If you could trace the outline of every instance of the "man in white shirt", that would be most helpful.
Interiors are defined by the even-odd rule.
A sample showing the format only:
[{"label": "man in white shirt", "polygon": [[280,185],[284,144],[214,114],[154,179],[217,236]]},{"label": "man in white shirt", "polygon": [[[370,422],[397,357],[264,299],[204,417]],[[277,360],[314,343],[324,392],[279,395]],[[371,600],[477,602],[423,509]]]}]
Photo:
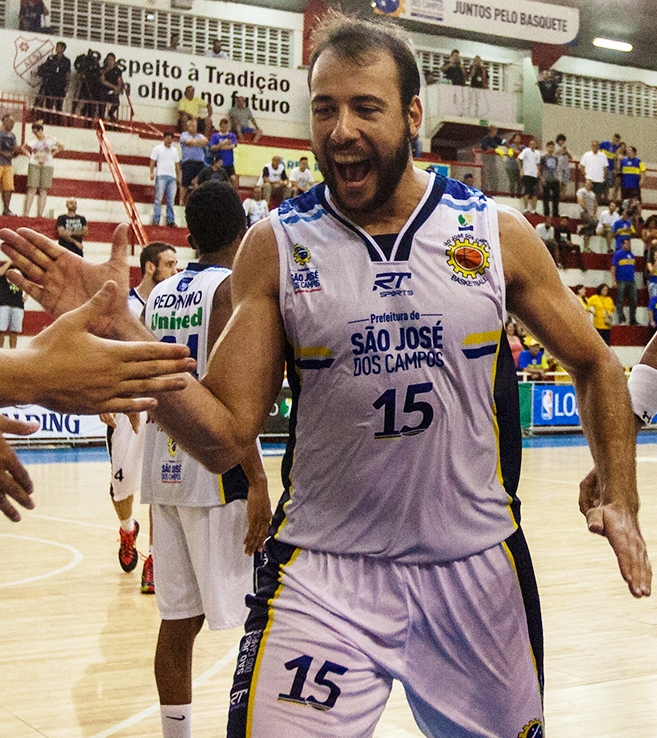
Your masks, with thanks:
[{"label": "man in white shirt", "polygon": [[313,187],[315,183],[313,175],[308,166],[308,157],[304,156],[299,159],[299,166],[292,169],[290,176],[291,191],[292,197],[296,197],[298,194],[306,192]]},{"label": "man in white shirt", "polygon": [[612,244],[614,240],[613,231],[613,226],[621,217],[618,211],[617,203],[613,200],[609,202],[609,206],[601,212],[596,230],[596,234],[601,236],[606,239],[608,252],[613,253],[615,249]]},{"label": "man in white shirt", "polygon": [[269,211],[267,200],[263,198],[261,186],[256,185],[253,189],[252,197],[245,199],[243,203],[243,207],[247,218],[247,227],[251,227],[255,223],[268,217]]},{"label": "man in white shirt", "polygon": [[523,184],[523,190],[524,212],[536,213],[538,182],[538,168],[541,157],[541,153],[537,148],[537,139],[531,138],[529,147],[522,150],[518,156],[518,160],[520,164]]},{"label": "man in white shirt", "polygon": [[[151,154],[149,165],[151,181],[155,181],[155,193],[152,225],[160,225],[162,197],[166,194],[166,219],[168,227],[176,227],[174,206],[178,183],[181,183],[181,168],[180,159],[177,149],[172,146],[173,140],[173,133],[165,132],[163,136],[163,143],[155,146]],[[157,176],[154,174],[157,167]]]},{"label": "man in white shirt", "polygon": [[563,268],[560,255],[559,246],[555,238],[554,228],[552,224],[552,219],[550,216],[546,216],[543,223],[536,224],[535,230],[546,246],[558,268]]},{"label": "man in white shirt", "polygon": [[205,56],[211,58],[228,59],[227,53],[222,50],[222,42],[218,39],[214,39],[212,47],[205,52]]},{"label": "man in white shirt", "polygon": [[286,172],[280,156],[274,155],[270,163],[265,165],[259,182],[257,183],[262,185],[264,198],[269,205],[272,194],[280,196],[283,200],[289,198],[291,192]]},{"label": "man in white shirt", "polygon": [[577,190],[576,196],[580,211],[579,216],[583,223],[578,233],[583,237],[584,249],[582,249],[586,252],[590,251],[589,243],[591,235],[595,234],[598,223],[596,215],[597,211],[597,201],[596,196],[593,190],[593,183],[587,178],[583,187]]},{"label": "man in white shirt", "polygon": [[599,141],[595,140],[591,144],[591,150],[585,153],[581,158],[580,163],[584,170],[586,179],[591,180],[593,190],[599,203],[606,199],[606,182],[608,163],[607,157],[600,149],[600,145]]}]

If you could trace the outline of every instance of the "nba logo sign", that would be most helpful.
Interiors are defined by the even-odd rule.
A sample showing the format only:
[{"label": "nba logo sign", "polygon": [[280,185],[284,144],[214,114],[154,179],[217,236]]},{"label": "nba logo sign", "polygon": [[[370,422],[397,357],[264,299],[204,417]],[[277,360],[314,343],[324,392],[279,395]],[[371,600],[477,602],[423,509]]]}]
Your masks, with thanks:
[{"label": "nba logo sign", "polygon": [[541,418],[544,420],[551,420],[553,417],[554,395],[553,390],[549,389],[543,389],[541,397]]}]

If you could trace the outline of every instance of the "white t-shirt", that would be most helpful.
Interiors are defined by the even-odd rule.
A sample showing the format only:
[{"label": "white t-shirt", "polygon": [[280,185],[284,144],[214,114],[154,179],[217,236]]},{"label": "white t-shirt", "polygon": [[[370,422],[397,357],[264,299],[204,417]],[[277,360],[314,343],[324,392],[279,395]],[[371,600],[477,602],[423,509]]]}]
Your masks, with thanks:
[{"label": "white t-shirt", "polygon": [[290,181],[297,184],[300,190],[305,191],[314,185],[314,178],[309,167],[302,171],[301,171],[300,167],[295,167],[290,174]]},{"label": "white t-shirt", "polygon": [[269,211],[267,201],[263,199],[259,200],[255,200],[254,198],[247,198],[243,203],[243,207],[248,221],[248,225],[250,226],[259,221],[268,217]]},{"label": "white t-shirt", "polygon": [[227,53],[223,51],[223,50],[217,53],[215,53],[212,49],[208,49],[205,53],[205,57],[212,58],[228,59],[228,57]]},{"label": "white t-shirt", "polygon": [[[590,216],[594,217],[597,209],[597,200],[594,192],[583,187],[576,191],[576,197],[581,210],[585,210]],[[580,203],[580,199],[584,202],[584,209]]]},{"label": "white t-shirt", "polygon": [[271,184],[280,182],[285,174],[284,164],[281,162],[277,168],[274,168],[271,163],[266,164],[263,169],[261,176],[257,184],[262,186],[265,176]]},{"label": "white t-shirt", "polygon": [[554,228],[552,225],[548,230],[544,223],[538,223],[535,229],[538,235],[543,241],[554,240]]},{"label": "white t-shirt", "polygon": [[47,166],[54,166],[54,160],[52,152],[57,144],[57,140],[51,137],[47,137],[42,140],[37,139],[33,139],[27,142],[27,144],[32,152],[29,160],[29,164],[33,164]]},{"label": "white t-shirt", "polygon": [[522,176],[538,177],[538,166],[540,162],[541,153],[537,148],[533,151],[528,147],[520,151],[522,152],[518,155],[518,159],[522,164]]},{"label": "white t-shirt", "polygon": [[586,178],[596,183],[605,182],[608,168],[608,161],[606,156],[601,150],[594,154],[593,151],[587,151],[582,157],[580,163],[584,169]]},{"label": "white t-shirt", "polygon": [[154,147],[150,157],[151,161],[155,161],[157,169],[157,176],[167,176],[176,177],[176,169],[175,165],[180,161],[178,151],[172,144],[169,148],[162,143]]},{"label": "white t-shirt", "polygon": [[620,215],[617,209],[613,214],[609,212],[609,208],[605,208],[601,213],[599,217],[599,222],[596,231],[598,234],[602,233],[603,228],[606,226],[612,229],[615,222],[620,219]]}]

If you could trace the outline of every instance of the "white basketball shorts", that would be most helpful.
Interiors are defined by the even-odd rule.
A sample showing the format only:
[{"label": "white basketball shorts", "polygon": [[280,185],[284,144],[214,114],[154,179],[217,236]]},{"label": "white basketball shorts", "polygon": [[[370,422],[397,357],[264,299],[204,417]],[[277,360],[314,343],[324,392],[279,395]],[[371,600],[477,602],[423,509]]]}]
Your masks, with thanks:
[{"label": "white basketball shorts", "polygon": [[145,435],[144,430],[147,413],[143,411],[140,415],[139,431],[136,435],[126,414],[116,414],[116,430],[108,426],[107,439],[107,444],[111,462],[111,477],[110,493],[113,499],[118,502],[140,493],[141,485]]},{"label": "white basketball shorts", "polygon": [[24,315],[24,308],[8,306],[4,305],[0,307],[0,332],[6,332],[21,333]]}]

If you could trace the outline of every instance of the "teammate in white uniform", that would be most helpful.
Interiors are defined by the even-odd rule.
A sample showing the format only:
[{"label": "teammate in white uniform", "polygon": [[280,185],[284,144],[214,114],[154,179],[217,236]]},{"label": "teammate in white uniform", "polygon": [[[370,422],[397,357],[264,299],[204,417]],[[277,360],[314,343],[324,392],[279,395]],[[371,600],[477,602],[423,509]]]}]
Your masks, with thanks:
[{"label": "teammate in white uniform", "polygon": [[[162,395],[154,415],[159,425],[212,471],[220,474],[242,458],[260,430],[280,388],[286,359],[294,400],[289,451],[283,469],[287,492],[277,510],[240,652],[230,704],[229,738],[364,738],[372,735],[395,677],[401,680],[421,731],[432,738],[538,738],[542,735],[540,610],[515,496],[520,448],[517,395],[511,382],[510,355],[503,328],[506,310],[517,316],[567,369],[576,383],[580,413],[601,478],[601,495],[595,502],[602,532],[611,543],[633,596],[650,594],[651,572],[637,518],[632,412],[621,366],[588,321],[530,224],[516,212],[499,208],[478,192],[413,168],[410,142],[421,128],[420,78],[413,53],[393,28],[331,15],[319,27],[309,71],[312,145],[325,182],[250,229],[234,263],[232,320],[215,347],[204,378],[175,397]],[[45,285],[49,299],[60,297],[58,251],[51,245],[37,257],[18,262]],[[147,336],[144,328],[126,318],[117,331],[126,341]],[[97,269],[97,283],[118,266],[116,259]],[[15,250],[30,256],[33,246],[14,239]]]},{"label": "teammate in white uniform", "polygon": [[[154,566],[157,602],[162,619],[155,660],[155,673],[161,705],[163,738],[191,738],[192,658],[194,640],[206,618],[211,630],[239,626],[246,616],[245,595],[253,590],[253,553],[262,547],[271,516],[265,473],[255,444],[241,464],[221,475],[212,474],[175,444],[155,423],[146,423],[142,502],[152,505]],[[186,213],[190,244],[199,252],[199,261],[154,288],[146,304],[145,323],[160,341],[187,344],[197,361],[198,375],[204,375],[208,355],[231,314],[230,277],[233,258],[246,229],[246,220],[239,196],[227,183],[209,182],[196,189],[187,200]]]},{"label": "teammate in white uniform", "polygon": [[[107,442],[111,463],[110,494],[120,522],[120,546],[118,556],[121,568],[128,573],[135,569],[139,556],[136,546],[139,524],[132,518],[133,500],[141,485],[144,434],[142,430],[145,422],[146,413],[128,415],[108,413],[100,416],[107,425]],[[128,308],[135,317],[140,318],[147,299],[155,285],[176,273],[177,261],[175,246],[161,242],[154,242],[144,247],[139,255],[142,278],[138,286],[129,290]],[[142,591],[147,594],[152,592],[152,559],[150,553],[145,562],[142,580]]]}]

